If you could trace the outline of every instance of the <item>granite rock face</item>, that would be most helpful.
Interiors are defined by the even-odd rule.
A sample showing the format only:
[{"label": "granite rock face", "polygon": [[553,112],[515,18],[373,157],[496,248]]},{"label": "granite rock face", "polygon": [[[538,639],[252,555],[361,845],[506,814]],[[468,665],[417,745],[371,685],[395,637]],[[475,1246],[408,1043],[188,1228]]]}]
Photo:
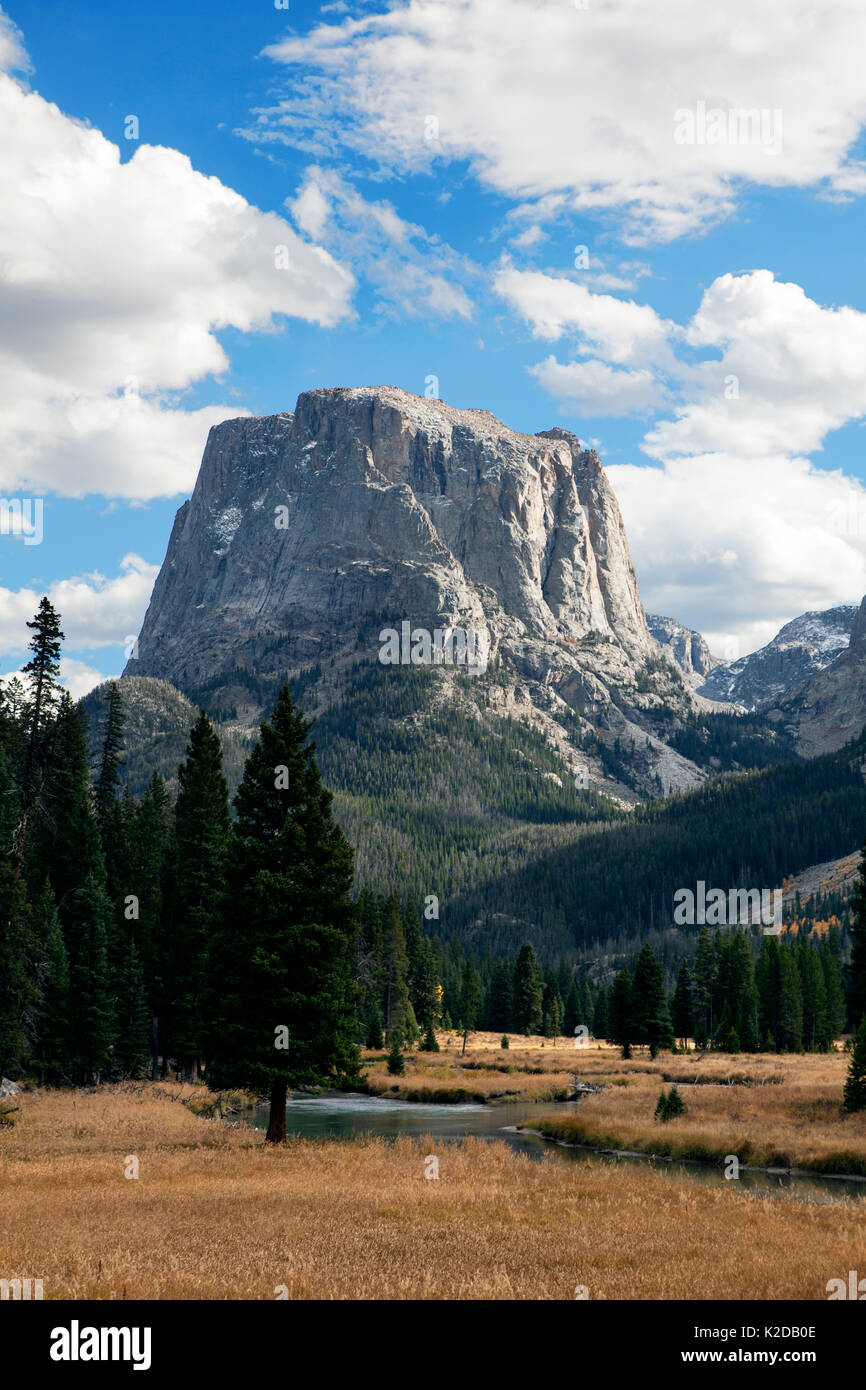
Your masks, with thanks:
[{"label": "granite rock face", "polygon": [[674,662],[692,689],[701,686],[714,668],[720,664],[720,658],[713,656],[705,639],[702,634],[685,626],[674,619],[647,613],[646,620],[651,635]]},{"label": "granite rock face", "polygon": [[[193,495],[180,509],[128,674],[163,678],[194,697],[204,687],[230,686],[240,670],[265,675],[334,665],[333,685],[345,663],[377,660],[380,630],[408,620],[414,628],[487,630],[491,660],[514,678],[502,701],[543,710],[558,702],[610,736],[625,736],[655,699],[690,709],[693,697],[680,685],[656,695],[636,677],[659,651],[646,623],[619,508],[598,456],[561,428],[530,436],[511,431],[485,410],[463,410],[389,387],[311,390],[300,395],[294,414],[229,420],[211,430]],[[692,766],[675,754],[665,757],[666,780],[675,786],[696,780]]]},{"label": "granite rock face", "polygon": [[858,607],[832,610],[852,617],[849,640],[835,658],[790,690],[772,707],[766,710],[768,718],[782,722],[793,733],[800,756],[810,757],[837,750],[852,739],[858,737],[866,724],[866,597]]},{"label": "granite rock face", "polygon": [[798,686],[831,664],[847,648],[858,611],[856,605],[842,605],[823,611],[806,613],[786,624],[766,646],[729,664],[717,664],[699,689],[702,696],[719,701],[729,701],[749,709],[765,709],[783,699]]}]

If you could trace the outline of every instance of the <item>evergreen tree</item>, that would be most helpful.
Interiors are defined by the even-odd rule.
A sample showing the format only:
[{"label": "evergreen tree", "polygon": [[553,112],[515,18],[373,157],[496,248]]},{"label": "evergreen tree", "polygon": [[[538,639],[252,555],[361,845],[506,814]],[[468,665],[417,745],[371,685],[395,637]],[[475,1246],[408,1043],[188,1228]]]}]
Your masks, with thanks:
[{"label": "evergreen tree", "polygon": [[32,821],[32,832],[27,843],[28,877],[47,872],[54,892],[68,966],[68,1074],[75,1083],[87,1083],[102,1076],[109,1068],[115,1032],[114,1001],[109,956],[113,925],[112,905],[107,892],[105,865],[92,801],[83,714],[64,693],[52,737],[53,755],[47,767],[43,793]]},{"label": "evergreen tree", "polygon": [[211,942],[207,972],[209,993],[205,1012],[208,1080],[217,1087],[236,1085],[269,1090],[271,1107],[267,1139],[276,1143],[284,1139],[288,1086],[350,1079],[357,1074],[355,957],[357,945],[357,922],[351,898],[353,852],[332,815],[332,795],[322,786],[313,744],[307,742],[310,725],[294,707],[287,686],[282,687],[271,721],[263,723],[234,802],[237,816],[231,847],[225,909]]},{"label": "evergreen tree", "polygon": [[408,966],[402,913],[398,899],[393,894],[383,906],[383,932],[385,971],[385,994],[383,1004],[384,1025],[388,1034],[399,1033],[402,1040],[406,1035],[410,1002],[408,986]]},{"label": "evergreen tree", "polygon": [[625,967],[615,978],[611,987],[608,998],[608,1041],[621,1047],[624,1060],[630,1058],[634,1035],[632,1017],[632,976]]},{"label": "evergreen tree", "polygon": [[127,848],[115,914],[117,953],[120,957],[130,921],[136,922],[136,948],[143,971],[145,993],[150,1013],[151,1076],[154,1081],[159,1077],[160,1053],[164,1075],[167,1068],[171,1042],[166,1021],[173,984],[172,978],[173,960],[172,922],[165,905],[170,897],[169,868],[171,853],[171,816],[168,796],[163,778],[155,771],[138,805],[125,796],[121,804],[122,818]]},{"label": "evergreen tree", "polygon": [[131,924],[123,948],[115,986],[115,1044],[112,1062],[115,1076],[136,1079],[142,1074],[149,1056],[150,1020],[144,990],[144,973],[138,956]]},{"label": "evergreen tree", "polygon": [[402,1049],[402,1034],[396,1030],[389,1035],[389,1050],[387,1056],[387,1070],[390,1075],[404,1075],[405,1065]]},{"label": "evergreen tree", "polygon": [[193,1080],[194,1065],[201,1052],[201,1007],[202,975],[208,943],[218,923],[223,901],[231,825],[227,786],[222,769],[222,751],[219,737],[207,715],[202,711],[191,731],[185,759],[179,770],[174,833],[171,850],[170,935],[165,1011],[169,1045],[186,1079]]},{"label": "evergreen tree", "polygon": [[829,941],[821,951],[821,960],[824,977],[826,1008],[826,1019],[827,1029],[826,1042],[828,1047],[832,1047],[839,1035],[844,1030],[846,1015],[846,1005],[842,973]]},{"label": "evergreen tree", "polygon": [[94,790],[97,819],[104,844],[106,837],[106,823],[116,806],[118,795],[119,771],[122,760],[124,723],[125,719],[123,700],[118,683],[112,680],[109,690],[105,730],[102,747],[100,766]]},{"label": "evergreen tree", "polygon": [[507,1033],[512,1028],[512,971],[507,960],[501,960],[494,965],[492,974],[488,1005],[487,1026],[492,1032]]},{"label": "evergreen tree", "polygon": [[684,1048],[692,1035],[693,1017],[692,990],[692,978],[687,960],[684,958],[681,963],[671,1007],[673,1032]]},{"label": "evergreen tree", "polygon": [[673,1044],[673,1032],[664,987],[664,978],[661,965],[650,944],[646,942],[639,955],[632,984],[631,1005],[631,1024],[632,1040],[649,1046],[651,1056],[655,1058],[660,1048],[670,1048]]},{"label": "evergreen tree", "polygon": [[514,1027],[516,1031],[526,1036],[539,1033],[543,1025],[543,988],[541,972],[535,953],[530,943],[526,943],[521,949],[515,966],[513,988],[513,1011]]},{"label": "evergreen tree", "polygon": [[377,1050],[383,1046],[382,1018],[378,1005],[375,1001],[371,1004],[368,1014],[365,1045],[368,1049]]},{"label": "evergreen tree", "polygon": [[45,881],[36,896],[34,904],[37,918],[43,925],[41,956],[39,972],[39,995],[36,1013],[31,1065],[42,1081],[57,1084],[69,1079],[68,1069],[69,1046],[68,1031],[69,1009],[69,969],[63,938],[50,885]]},{"label": "evergreen tree", "polygon": [[852,1026],[855,1030],[866,1013],[866,844],[860,856],[858,884],[852,903],[854,915],[851,927],[852,946],[848,974],[848,1000],[849,1018]]},{"label": "evergreen tree", "polygon": [[594,1031],[592,1016],[585,1016],[584,1011],[583,993],[576,978],[571,984],[565,1003],[563,1021],[563,1031],[568,1037],[573,1037],[578,1026],[582,1024],[587,1027],[589,1031]]},{"label": "evergreen tree", "polygon": [[712,936],[707,926],[703,926],[699,936],[693,974],[694,1035],[696,1044],[703,1047],[713,1037],[716,972],[716,954]]},{"label": "evergreen tree", "polygon": [[781,1051],[802,1051],[802,1032],[803,1022],[802,987],[797,963],[793,949],[789,945],[780,949],[779,992],[779,1004],[777,1046]]},{"label": "evergreen tree", "polygon": [[737,1019],[736,1027],[742,1050],[751,1053],[758,1051],[760,1042],[758,1028],[758,996],[753,977],[746,982],[741,999]]},{"label": "evergreen tree", "polygon": [[480,1000],[478,982],[471,960],[467,959],[463,975],[461,994],[461,1022],[464,1029],[469,1032],[474,1031],[477,1022]]},{"label": "evergreen tree", "polygon": [[860,1023],[855,1039],[843,1095],[843,1108],[850,1113],[866,1109],[866,1015]]},{"label": "evergreen tree", "polygon": [[60,619],[47,597],[43,597],[33,621],[26,624],[34,632],[28,647],[33,654],[22,672],[28,687],[24,754],[19,787],[20,813],[14,836],[15,877],[20,876],[31,812],[39,805],[45,773],[51,754],[50,743],[54,725],[54,717],[61,698],[59,675],[61,645],[64,635],[60,627]]},{"label": "evergreen tree", "polygon": [[593,1018],[592,1032],[594,1037],[609,1040],[608,1003],[608,993],[602,985],[598,991]]}]

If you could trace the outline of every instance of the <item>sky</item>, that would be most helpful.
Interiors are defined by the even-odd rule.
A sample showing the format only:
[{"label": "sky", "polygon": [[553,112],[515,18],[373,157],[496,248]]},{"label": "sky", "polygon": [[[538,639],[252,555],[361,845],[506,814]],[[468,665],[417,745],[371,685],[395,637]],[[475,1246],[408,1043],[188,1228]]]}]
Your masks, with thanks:
[{"label": "sky", "polygon": [[729,661],[760,646],[796,614],[860,601],[866,591],[866,76],[866,8],[860,3],[732,0],[705,8],[684,0],[344,0],[318,5],[292,0],[148,0],[122,7],[104,0],[0,0],[0,674],[21,666],[30,618],[44,592],[61,612],[66,639],[63,677],[76,697],[120,669],[141,623],[177,509],[192,490],[209,427],[228,417],[291,410],[305,388],[388,384],[486,410],[525,433],[563,425],[599,451],[621,505],[644,606],[696,628]]}]

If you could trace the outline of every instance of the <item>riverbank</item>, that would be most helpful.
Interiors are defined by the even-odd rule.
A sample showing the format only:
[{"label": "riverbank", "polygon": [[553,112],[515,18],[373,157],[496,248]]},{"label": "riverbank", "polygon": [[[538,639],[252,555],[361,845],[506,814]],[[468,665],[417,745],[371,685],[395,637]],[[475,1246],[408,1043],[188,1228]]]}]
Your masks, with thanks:
[{"label": "riverbank", "polygon": [[0,1277],[42,1278],[46,1298],[271,1299],[284,1288],[290,1298],[573,1299],[579,1285],[594,1299],[826,1299],[826,1282],[858,1266],[866,1233],[863,1204],[844,1199],[827,1205],[754,1201],[729,1182],[716,1189],[691,1185],[656,1172],[529,1160],[481,1139],[436,1146],[425,1140],[292,1141],[281,1147],[266,1146],[261,1133],[197,1115],[166,1088],[140,1083],[129,1087],[23,1095],[16,1125],[0,1131]]},{"label": "riverbank", "polygon": [[407,1051],[404,1055],[404,1073],[400,1077],[388,1073],[384,1051],[366,1050],[361,1055],[366,1078],[361,1090],[370,1095],[410,1102],[430,1104],[492,1103],[516,1100],[541,1103],[568,1100],[572,1094],[575,1051],[566,1038],[558,1038],[556,1047],[550,1039],[510,1036],[508,1048],[502,1049],[500,1035],[476,1032],[467,1042],[465,1054],[460,1034],[443,1031],[437,1034],[440,1052]]},{"label": "riverbank", "polygon": [[[849,1058],[842,1052],[824,1055],[741,1055],[733,1059],[718,1053],[699,1061],[698,1055],[622,1058],[588,1054],[580,1075],[608,1087],[603,1092],[585,1096],[569,1114],[542,1113],[532,1126],[549,1138],[598,1150],[620,1150],[722,1165],[734,1154],[742,1165],[766,1169],[797,1170],[821,1174],[866,1176],[866,1113],[847,1115],[840,1109]],[[653,1117],[660,1090],[668,1091],[675,1082],[686,1104],[686,1113],[663,1124]]]}]

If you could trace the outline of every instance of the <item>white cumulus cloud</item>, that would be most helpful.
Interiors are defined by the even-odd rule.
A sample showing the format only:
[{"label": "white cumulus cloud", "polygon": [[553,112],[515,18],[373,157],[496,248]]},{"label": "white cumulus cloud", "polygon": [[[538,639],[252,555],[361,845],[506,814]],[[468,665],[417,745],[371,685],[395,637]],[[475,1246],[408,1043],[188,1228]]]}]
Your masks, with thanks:
[{"label": "white cumulus cloud", "polygon": [[[275,332],[286,315],[329,327],[349,314],[354,277],[323,248],[302,237],[283,217],[260,211],[216,178],[203,175],[177,150],[143,144],[123,163],[119,148],[98,131],[70,117],[10,75],[0,73],[0,378],[0,428],[5,443],[0,468],[0,490],[51,491],[76,497],[92,491],[133,499],[175,495],[191,489],[209,425],[240,412],[235,404],[184,410],[182,392],[206,378],[226,372],[230,364],[216,334],[229,326],[244,332]],[[15,62],[15,39],[7,23],[0,30],[0,65]]]},{"label": "white cumulus cloud", "polygon": [[866,170],[854,151],[866,119],[862,56],[866,40],[866,8],[855,2],[816,7],[811,0],[729,0],[723,5],[695,5],[692,0],[591,0],[585,7],[563,0],[391,0],[383,12],[321,24],[305,35],[290,35],[265,51],[287,68],[288,90],[278,104],[258,110],[246,135],[259,141],[284,141],[324,157],[353,152],[392,175],[431,170],[439,161],[466,161],[482,185],[526,204],[531,220],[572,211],[609,211],[624,220],[628,236],[635,242],[678,237],[731,212],[743,187],[809,187],[838,197],[866,192]]}]

